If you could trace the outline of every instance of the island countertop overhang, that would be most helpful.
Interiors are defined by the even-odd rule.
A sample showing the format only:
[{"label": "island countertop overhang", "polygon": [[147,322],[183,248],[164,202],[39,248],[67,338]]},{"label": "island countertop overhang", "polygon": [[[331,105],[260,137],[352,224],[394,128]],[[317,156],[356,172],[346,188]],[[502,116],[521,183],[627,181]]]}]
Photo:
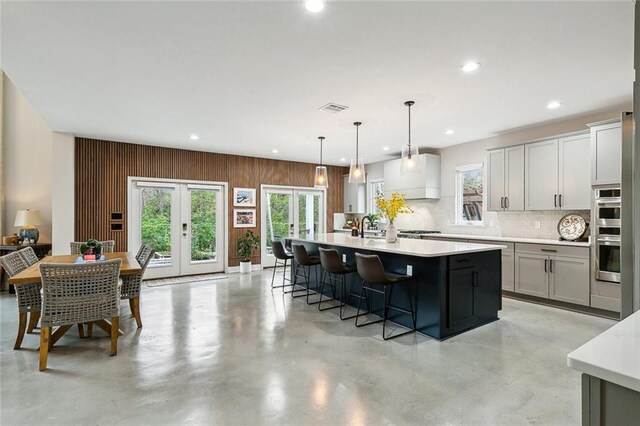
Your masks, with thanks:
[{"label": "island countertop overhang", "polygon": [[293,241],[309,242],[371,251],[377,251],[419,257],[439,257],[497,250],[507,248],[506,246],[497,244],[491,244],[461,243],[444,241],[411,239],[400,239],[395,243],[388,243],[382,239],[353,237],[349,235],[334,233],[324,233],[312,237],[303,238],[291,237],[287,238]]}]

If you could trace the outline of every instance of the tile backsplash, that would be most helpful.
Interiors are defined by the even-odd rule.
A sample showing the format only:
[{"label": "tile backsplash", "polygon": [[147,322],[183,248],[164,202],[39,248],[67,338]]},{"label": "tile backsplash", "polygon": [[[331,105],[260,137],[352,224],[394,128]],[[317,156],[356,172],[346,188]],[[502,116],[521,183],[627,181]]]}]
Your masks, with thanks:
[{"label": "tile backsplash", "polygon": [[[444,233],[491,236],[539,238],[553,239],[558,238],[557,225],[560,219],[569,212],[565,211],[533,211],[511,212],[484,212],[484,226],[462,225],[455,225],[455,197],[444,197],[438,200],[409,200],[408,204],[415,213],[397,216],[396,223],[397,229],[413,229],[436,230]],[[590,211],[576,211],[585,217],[588,223],[590,219]],[[540,222],[540,228],[536,229],[536,222]]]}]

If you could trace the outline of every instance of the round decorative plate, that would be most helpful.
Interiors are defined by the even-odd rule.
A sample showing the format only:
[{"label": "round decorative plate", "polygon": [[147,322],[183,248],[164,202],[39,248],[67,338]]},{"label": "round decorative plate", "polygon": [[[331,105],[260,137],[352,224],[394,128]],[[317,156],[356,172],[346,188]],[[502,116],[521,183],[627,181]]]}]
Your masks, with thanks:
[{"label": "round decorative plate", "polygon": [[569,213],[560,219],[558,226],[558,231],[561,237],[565,240],[574,241],[580,238],[585,233],[587,226],[585,219],[581,215],[573,213]]}]

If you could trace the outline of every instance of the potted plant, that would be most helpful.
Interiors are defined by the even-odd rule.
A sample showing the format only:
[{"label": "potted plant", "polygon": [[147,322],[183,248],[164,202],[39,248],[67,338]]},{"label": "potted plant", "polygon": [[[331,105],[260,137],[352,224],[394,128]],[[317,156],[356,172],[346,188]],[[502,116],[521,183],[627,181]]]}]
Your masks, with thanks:
[{"label": "potted plant", "polygon": [[248,229],[245,234],[237,239],[237,247],[238,253],[241,259],[240,266],[240,273],[246,274],[251,272],[251,257],[254,251],[259,248],[260,241],[260,237],[253,232]]},{"label": "potted plant", "polygon": [[391,243],[395,243],[397,240],[397,229],[394,225],[394,221],[399,213],[400,214],[413,213],[413,210],[406,205],[404,195],[394,191],[390,200],[385,199],[382,195],[376,198],[376,204],[382,217],[387,218],[389,222],[386,229],[386,242]]},{"label": "potted plant", "polygon": [[103,248],[102,243],[94,239],[91,239],[81,245],[80,250],[85,260],[95,260],[99,259]]}]

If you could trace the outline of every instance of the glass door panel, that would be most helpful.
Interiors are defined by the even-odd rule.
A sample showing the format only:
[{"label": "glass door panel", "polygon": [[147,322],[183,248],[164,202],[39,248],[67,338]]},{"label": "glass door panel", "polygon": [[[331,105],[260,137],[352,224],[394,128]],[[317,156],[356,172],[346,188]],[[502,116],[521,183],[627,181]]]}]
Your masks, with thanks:
[{"label": "glass door panel", "polygon": [[313,238],[318,234],[321,220],[321,208],[322,193],[298,192],[297,198],[298,204],[297,229],[299,238]]},{"label": "glass door panel", "polygon": [[172,198],[173,188],[143,188],[140,189],[141,215],[141,243],[151,246],[156,252],[155,256],[150,261],[149,266],[166,265],[172,265],[172,243],[171,238],[172,234],[171,217]]},{"label": "glass door panel", "polygon": [[266,245],[265,256],[272,256],[272,242],[291,236],[293,223],[293,197],[291,192],[275,190],[273,191],[267,191],[265,195],[266,222]]},{"label": "glass door panel", "polygon": [[190,225],[191,229],[191,245],[190,258],[192,262],[213,261],[217,260],[216,233],[216,199],[217,192],[209,190],[190,190],[190,195],[191,221]]}]

